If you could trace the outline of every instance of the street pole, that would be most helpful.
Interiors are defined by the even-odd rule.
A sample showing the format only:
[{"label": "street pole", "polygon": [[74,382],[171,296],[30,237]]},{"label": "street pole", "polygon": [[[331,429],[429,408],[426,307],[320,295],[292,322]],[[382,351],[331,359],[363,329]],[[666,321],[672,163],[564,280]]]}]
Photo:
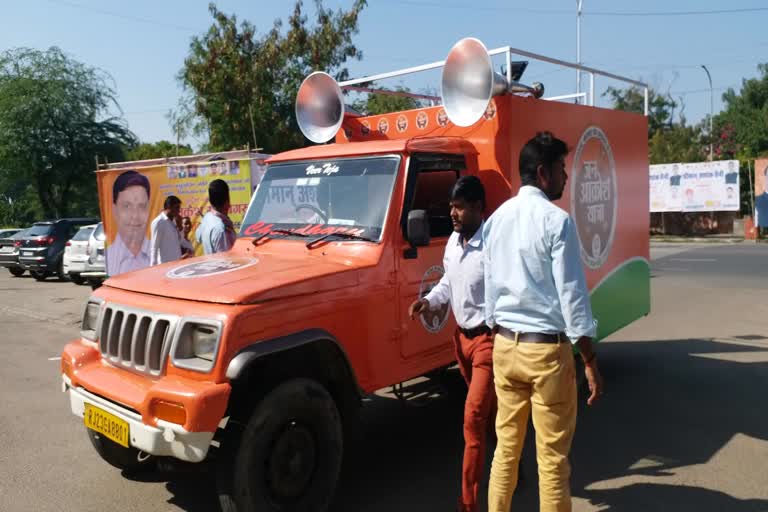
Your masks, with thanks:
[{"label": "street pole", "polygon": [[[577,51],[576,60],[578,65],[581,65],[581,22],[582,8],[583,0],[576,0],[577,6]],[[581,71],[577,67],[576,74],[576,92],[578,95],[581,91]],[[576,96],[576,102],[580,104],[580,97]]]},{"label": "street pole", "polygon": [[710,91],[710,108],[709,125],[710,147],[710,151],[709,160],[713,162],[713,89],[711,75],[709,71],[705,65],[700,65],[705,71],[707,75],[709,81]]}]

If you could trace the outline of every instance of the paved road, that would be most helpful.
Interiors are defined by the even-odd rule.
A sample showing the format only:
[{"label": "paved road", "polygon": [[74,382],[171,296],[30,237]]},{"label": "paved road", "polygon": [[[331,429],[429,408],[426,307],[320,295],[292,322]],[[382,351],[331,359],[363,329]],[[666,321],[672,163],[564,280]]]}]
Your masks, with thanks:
[{"label": "paved road", "polygon": [[[575,512],[607,511],[768,512],[768,272],[768,245],[664,244],[653,248],[653,314],[608,339],[600,348],[600,361],[608,386],[603,402],[593,409],[581,408],[573,453]],[[80,422],[70,414],[65,396],[61,394],[57,356],[64,342],[77,334],[80,310],[89,289],[55,281],[39,284],[28,278],[14,279],[0,271],[0,405],[0,511],[156,511],[179,510],[198,512],[217,510],[211,473],[203,466],[172,466],[137,480],[128,478],[101,461],[91,448]],[[459,483],[462,409],[460,392],[431,398],[423,407],[405,407],[381,392],[364,408],[364,440],[349,446],[355,455],[345,467],[333,511],[452,511]],[[537,510],[536,469],[531,438],[524,453],[526,478],[515,497],[515,510]]]}]

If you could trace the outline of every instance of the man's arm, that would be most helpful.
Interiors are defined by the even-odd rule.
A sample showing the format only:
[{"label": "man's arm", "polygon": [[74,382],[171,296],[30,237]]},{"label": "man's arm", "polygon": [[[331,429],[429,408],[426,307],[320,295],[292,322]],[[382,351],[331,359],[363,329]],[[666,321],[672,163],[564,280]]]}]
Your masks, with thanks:
[{"label": "man's arm", "polygon": [[579,239],[572,219],[568,215],[559,230],[555,232],[552,242],[552,272],[566,326],[566,333],[573,343],[577,344],[585,366],[585,373],[591,394],[587,401],[590,406],[602,394],[603,382],[597,366],[596,354],[594,353],[591,341],[596,332],[585,275],[581,264]]},{"label": "man's arm", "polygon": [[490,224],[486,223],[483,232],[483,253],[484,275],[484,292],[485,314],[485,321],[487,326],[493,329],[495,326],[495,317],[496,293],[494,285],[491,279],[491,259],[489,239],[489,231]]},{"label": "man's arm", "polygon": [[[450,282],[446,271],[436,286],[424,297],[418,299],[411,304],[409,308],[409,315],[412,320],[418,314],[420,314],[427,309],[436,309],[445,304],[449,303],[451,295]],[[444,253],[443,264],[443,268],[447,269],[446,255]]]},{"label": "man's arm", "polygon": [[213,227],[210,231],[211,245],[214,253],[223,252],[227,251],[229,249],[226,234],[226,230],[222,223],[222,225]]}]

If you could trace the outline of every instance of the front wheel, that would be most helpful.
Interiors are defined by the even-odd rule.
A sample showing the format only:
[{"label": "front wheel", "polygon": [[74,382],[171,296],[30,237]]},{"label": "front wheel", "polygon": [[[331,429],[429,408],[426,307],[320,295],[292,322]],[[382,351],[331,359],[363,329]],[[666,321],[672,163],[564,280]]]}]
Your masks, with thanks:
[{"label": "front wheel", "polygon": [[259,404],[242,432],[225,438],[221,447],[218,480],[221,509],[226,512],[321,512],[327,510],[337,483],[343,452],[343,438],[340,414],[332,397],[324,387],[315,381],[307,379],[295,379],[283,383],[270,392]]},{"label": "front wheel", "polygon": [[108,439],[95,431],[88,429],[87,432],[91,443],[101,458],[111,465],[119,469],[129,472],[145,471],[154,468],[156,460],[154,457],[144,454],[134,447],[126,448]]},{"label": "front wheel", "polygon": [[13,277],[21,277],[25,272],[26,271],[22,268],[15,267],[13,268],[9,268],[9,271]]},{"label": "front wheel", "polygon": [[37,281],[44,281],[48,276],[48,272],[44,271],[30,271],[31,274],[33,278]]}]

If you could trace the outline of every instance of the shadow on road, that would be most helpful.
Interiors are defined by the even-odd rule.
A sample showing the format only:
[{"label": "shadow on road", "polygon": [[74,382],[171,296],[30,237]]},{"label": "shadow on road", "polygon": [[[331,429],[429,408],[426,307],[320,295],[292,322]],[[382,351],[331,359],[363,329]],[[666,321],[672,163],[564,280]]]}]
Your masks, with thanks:
[{"label": "shadow on road", "polygon": [[[727,343],[703,340],[670,340],[603,344],[600,348],[601,366],[608,390],[598,406],[588,410],[582,396],[573,455],[573,496],[585,499],[602,511],[628,512],[671,509],[677,512],[755,512],[768,510],[768,500],[741,500],[724,493],[702,487],[621,481],[604,483],[613,479],[665,477],[689,466],[706,463],[738,433],[768,441],[768,408],[763,406],[768,385],[768,362],[741,363],[740,352],[768,352],[766,341]],[[347,444],[348,455],[331,511],[377,511],[422,512],[454,510],[459,490],[462,443],[462,385],[457,374],[452,375],[454,391],[433,399],[423,407],[405,407],[395,399],[376,396],[363,409],[363,439]],[[172,504],[191,512],[217,510],[211,470],[200,468],[192,470],[161,472],[155,476],[167,482]],[[531,429],[523,456],[523,468],[526,478],[517,491],[514,503],[517,510],[538,510],[538,499],[535,454]],[[753,489],[766,489],[768,478],[755,467]],[[763,340],[762,335],[740,333],[740,339]],[[480,510],[485,508],[485,484]],[[766,485],[758,484],[763,477]]]}]

